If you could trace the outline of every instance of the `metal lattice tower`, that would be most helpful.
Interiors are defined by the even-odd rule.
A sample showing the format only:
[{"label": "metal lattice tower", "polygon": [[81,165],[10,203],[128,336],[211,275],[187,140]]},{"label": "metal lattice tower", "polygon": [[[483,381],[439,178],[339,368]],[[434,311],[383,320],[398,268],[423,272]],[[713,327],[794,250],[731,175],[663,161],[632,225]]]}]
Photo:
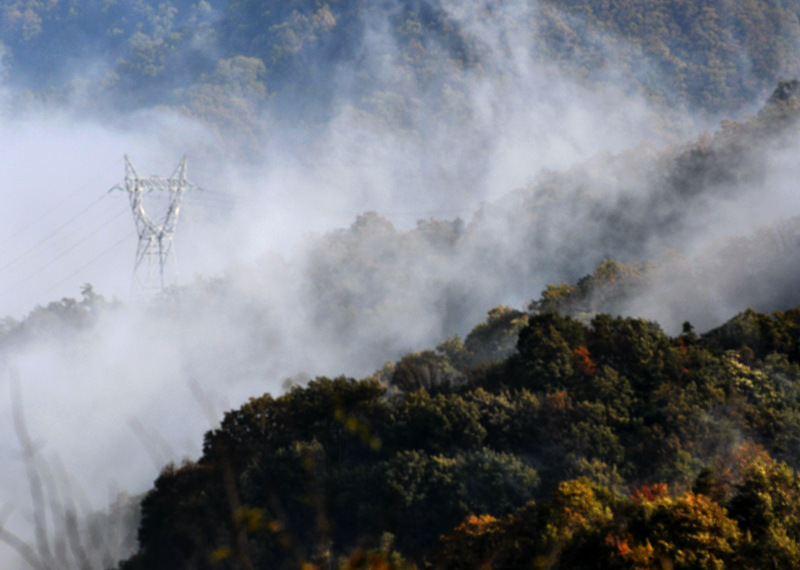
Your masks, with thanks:
[{"label": "metal lattice tower", "polygon": [[[125,159],[126,176],[125,181],[125,189],[128,194],[139,240],[134,267],[134,288],[136,293],[145,294],[163,290],[167,287],[174,285],[177,279],[177,269],[172,251],[172,244],[179,213],[181,198],[185,191],[194,186],[186,180],[186,159],[185,155],[170,178],[154,177],[140,178],[126,154]],[[153,218],[146,213],[143,204],[143,195],[157,192],[169,200],[163,215]]]}]

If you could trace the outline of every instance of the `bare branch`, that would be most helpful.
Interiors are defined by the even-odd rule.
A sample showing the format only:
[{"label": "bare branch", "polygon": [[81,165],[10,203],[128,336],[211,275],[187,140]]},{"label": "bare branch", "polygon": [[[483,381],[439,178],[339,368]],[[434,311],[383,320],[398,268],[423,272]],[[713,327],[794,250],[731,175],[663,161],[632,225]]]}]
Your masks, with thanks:
[{"label": "bare branch", "polygon": [[[23,410],[21,391],[18,372],[12,368],[9,373],[11,390],[11,409],[15,431],[22,450],[22,457],[25,468],[32,501],[36,550],[41,564],[36,566],[45,568],[54,567],[52,555],[49,543],[44,489],[36,459],[36,450],[26,426]],[[15,537],[4,530],[6,536]],[[26,544],[24,550],[30,549]]]}]

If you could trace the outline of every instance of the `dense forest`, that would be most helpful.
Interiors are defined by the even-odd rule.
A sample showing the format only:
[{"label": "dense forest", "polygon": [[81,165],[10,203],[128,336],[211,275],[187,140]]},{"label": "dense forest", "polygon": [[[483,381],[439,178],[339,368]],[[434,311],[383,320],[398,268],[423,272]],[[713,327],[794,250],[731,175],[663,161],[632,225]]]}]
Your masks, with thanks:
[{"label": "dense forest", "polygon": [[[180,142],[188,123],[201,133],[187,143],[211,171],[273,168],[289,194],[304,186],[299,212],[359,205],[348,226],[308,231],[289,255],[270,252],[168,289],[141,304],[107,298],[97,284],[0,322],[1,386],[12,394],[0,420],[0,444],[25,482],[11,481],[0,511],[0,543],[28,568],[180,569],[333,568],[800,568],[800,218],[795,195],[800,128],[800,2],[755,0],[610,2],[601,0],[452,2],[448,0],[225,0],[0,0],[0,117],[23,122],[65,108],[74,122],[145,124],[157,114]],[[135,482],[98,511],[93,505],[100,476],[76,482],[69,471],[76,463],[93,474],[105,463]],[[63,463],[37,432],[36,418],[52,423],[50,435],[74,431],[85,450]],[[120,425],[133,431],[146,451],[114,446]],[[361,203],[406,207],[417,222],[399,224],[397,215]],[[256,212],[285,205],[269,195],[244,206]],[[179,438],[196,441],[186,454],[170,446]],[[280,232],[296,221],[287,214],[268,230]],[[232,215],[227,231],[248,225]],[[150,454],[150,470],[132,459]],[[0,273],[17,261],[0,261]]]},{"label": "dense forest", "polygon": [[201,459],[165,468],[141,504],[140,551],[120,568],[180,568],[409,567],[425,563],[435,567],[649,568],[792,567],[800,563],[800,482],[795,474],[800,427],[800,308],[770,315],[748,311],[700,336],[687,321],[678,337],[665,335],[655,322],[598,314],[586,323],[554,312],[521,312],[499,306],[463,340],[452,337],[433,350],[410,354],[365,379],[320,377],[277,398],[266,394],[225,415],[220,427],[207,434]]},{"label": "dense forest", "polygon": [[[115,103],[129,105],[157,102],[182,105],[202,114],[204,102],[211,112],[221,112],[239,96],[258,102],[272,92],[284,100],[297,96],[323,100],[330,92],[316,88],[330,81],[337,65],[364,57],[360,50],[371,21],[384,17],[411,73],[443,91],[435,80],[443,57],[456,61],[460,67],[502,74],[502,69],[486,69],[485,44],[458,23],[466,12],[480,18],[525,16],[513,25],[530,36],[550,59],[591,80],[612,58],[625,64],[624,72],[656,97],[671,103],[679,100],[717,115],[734,111],[768,92],[777,81],[797,72],[800,35],[799,6],[794,2],[716,0],[702,6],[672,1],[655,1],[635,5],[590,1],[544,2],[531,12],[506,2],[456,7],[443,0],[374,3],[357,0],[310,0],[266,4],[254,1],[176,0],[159,3],[85,0],[4,0],[0,36],[5,48],[6,74],[36,89],[50,86],[62,91],[75,81],[88,82],[100,97],[113,92]],[[95,76],[77,75],[73,66],[89,57],[99,59]],[[373,78],[361,77],[352,92],[363,93]]]},{"label": "dense forest", "polygon": [[[74,92],[86,94],[85,108],[116,106],[129,109],[157,104],[173,106],[233,133],[253,130],[252,120],[258,108],[274,108],[272,120],[323,122],[344,101],[398,128],[415,124],[422,96],[441,120],[464,120],[470,111],[458,95],[472,76],[506,77],[514,74],[490,54],[498,49],[508,52],[527,46],[531,53],[589,83],[620,81],[667,109],[685,106],[717,117],[739,113],[764,97],[777,82],[799,72],[800,6],[795,2],[715,0],[702,6],[673,1],[654,1],[636,5],[591,1],[525,3],[489,2],[459,6],[443,0],[401,0],[377,3],[358,0],[308,0],[267,4],[253,0],[217,1],[116,2],[95,0],[6,0],[0,4],[3,65],[6,77],[40,97],[69,99]],[[503,25],[504,37],[483,37],[471,23],[484,21]],[[371,73],[370,63],[389,57],[393,66],[381,73]],[[389,41],[372,42],[376,29],[388,33]]]},{"label": "dense forest", "polygon": [[[748,310],[700,336],[687,321],[678,336],[667,336],[655,322],[593,312],[584,299],[612,299],[639,285],[646,268],[607,260],[575,285],[550,286],[523,311],[499,305],[464,337],[450,336],[433,349],[411,353],[362,379],[319,377],[276,396],[265,394],[226,414],[219,427],[207,433],[200,459],[166,467],[142,501],[138,552],[119,568],[429,567],[454,568],[535,566],[544,568],[793,567],[800,562],[796,521],[800,513],[797,448],[800,437],[800,308],[766,314]],[[29,336],[90,329],[104,312],[121,310],[86,287],[80,302],[68,299],[41,308],[5,331],[5,349]],[[90,521],[103,526],[131,520],[130,502],[118,505],[116,517]],[[40,551],[30,555],[33,567],[47,567],[53,560]],[[70,554],[106,545],[70,546]]]}]

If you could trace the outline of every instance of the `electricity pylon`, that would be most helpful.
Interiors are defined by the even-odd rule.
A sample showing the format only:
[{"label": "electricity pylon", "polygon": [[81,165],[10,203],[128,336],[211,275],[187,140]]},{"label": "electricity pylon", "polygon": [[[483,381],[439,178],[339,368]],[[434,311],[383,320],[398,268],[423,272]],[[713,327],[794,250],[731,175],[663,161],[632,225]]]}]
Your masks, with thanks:
[{"label": "electricity pylon", "polygon": [[[125,188],[128,194],[139,240],[134,267],[134,285],[135,293],[144,294],[160,291],[174,284],[177,279],[177,270],[172,252],[172,242],[179,214],[181,198],[184,192],[194,186],[186,180],[186,155],[182,160],[170,178],[154,177],[140,178],[126,154],[125,159],[126,176],[125,181]],[[146,213],[143,204],[143,195],[163,191],[168,199],[168,205],[163,215],[155,219]],[[174,268],[168,274],[168,265]]]}]

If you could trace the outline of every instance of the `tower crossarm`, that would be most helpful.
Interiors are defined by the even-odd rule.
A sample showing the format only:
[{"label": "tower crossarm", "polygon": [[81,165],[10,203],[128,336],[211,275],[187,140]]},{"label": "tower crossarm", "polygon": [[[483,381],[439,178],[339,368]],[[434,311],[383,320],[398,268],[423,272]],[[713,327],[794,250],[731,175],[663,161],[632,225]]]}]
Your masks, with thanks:
[{"label": "tower crossarm", "polygon": [[[156,177],[140,178],[129,158],[125,155],[125,189],[128,195],[139,240],[134,269],[135,273],[146,258],[151,263],[158,259],[161,289],[164,287],[164,267],[171,254],[173,237],[179,215],[181,198],[185,191],[194,186],[186,180],[186,168],[187,156],[183,158],[170,178]],[[144,195],[155,192],[164,195],[168,198],[168,206],[162,215],[155,219],[145,211],[143,200]]]}]

